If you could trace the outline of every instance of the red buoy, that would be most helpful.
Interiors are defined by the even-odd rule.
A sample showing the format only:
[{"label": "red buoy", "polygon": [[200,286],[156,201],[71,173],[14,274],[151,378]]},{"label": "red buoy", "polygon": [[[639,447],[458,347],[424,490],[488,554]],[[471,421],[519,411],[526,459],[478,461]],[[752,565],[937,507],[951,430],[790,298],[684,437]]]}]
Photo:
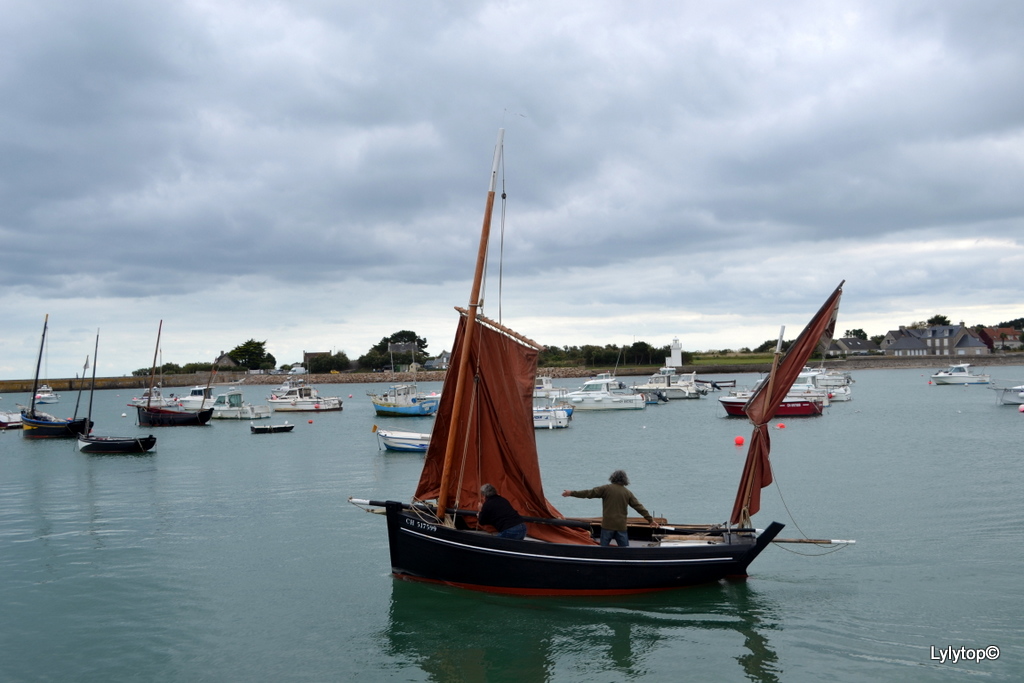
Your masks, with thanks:
[{"label": "red buoy", "polygon": [[787,426],[785,424],[781,422],[776,425],[778,429],[783,429]]},{"label": "red buoy", "polygon": [[742,446],[744,443],[744,437],[742,436],[736,436],[734,440],[734,444],[737,446]]}]

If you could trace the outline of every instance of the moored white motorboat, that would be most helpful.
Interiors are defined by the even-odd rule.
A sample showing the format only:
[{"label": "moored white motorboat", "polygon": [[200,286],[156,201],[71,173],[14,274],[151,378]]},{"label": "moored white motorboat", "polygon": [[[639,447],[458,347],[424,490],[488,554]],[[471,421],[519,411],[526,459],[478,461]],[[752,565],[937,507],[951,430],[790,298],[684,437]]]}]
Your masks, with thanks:
[{"label": "moored white motorboat", "polygon": [[223,394],[218,394],[212,406],[213,410],[212,419],[256,419],[271,418],[271,408],[266,405],[256,406],[244,401],[242,393],[239,389],[231,389]]},{"label": "moored white motorboat", "polygon": [[970,364],[964,363],[951,365],[945,370],[937,372],[930,377],[934,384],[942,385],[990,384],[991,375],[986,374],[975,374],[970,371]]},{"label": "moored white motorboat", "polygon": [[1024,384],[1010,387],[1004,386],[990,386],[989,388],[997,392],[997,402],[1003,405],[1024,405]]},{"label": "moored white motorboat", "polygon": [[0,430],[7,429],[22,429],[22,417],[20,411],[18,412],[0,412]]},{"label": "moored white motorboat", "polygon": [[128,404],[130,406],[144,406],[149,405],[157,407],[164,407],[177,406],[177,400],[173,395],[167,396],[163,396],[160,386],[156,386],[151,390],[147,387],[140,397],[133,397]]},{"label": "moored white motorboat", "polygon": [[305,379],[300,377],[298,378],[288,378],[279,386],[274,388],[272,392],[279,395],[282,395],[288,392],[289,390],[306,384]]},{"label": "moored white motorboat", "polygon": [[554,406],[538,407],[534,405],[533,412],[533,421],[535,429],[560,429],[569,427],[571,419],[571,412],[565,409]]},{"label": "moored white motorboat", "polygon": [[624,384],[609,373],[602,373],[597,376],[586,381],[580,390],[567,393],[564,399],[577,410],[605,410],[626,409],[641,410],[646,408],[646,398],[644,394],[634,393]]},{"label": "moored white motorboat", "polygon": [[848,371],[834,370],[822,370],[813,376],[813,381],[816,386],[828,392],[830,397],[831,402],[852,400],[852,385],[855,381]]},{"label": "moored white motorboat", "polygon": [[558,399],[562,399],[569,393],[569,389],[564,387],[557,387],[553,385],[553,378],[549,376],[537,376],[535,380],[534,392],[533,393],[534,398]]},{"label": "moored white motorboat", "polygon": [[288,390],[284,395],[273,394],[267,399],[270,406],[275,412],[310,412],[333,411],[342,409],[342,400],[338,397],[322,397],[314,387],[308,386],[299,386]]},{"label": "moored white motorboat", "polygon": [[696,383],[695,372],[684,375],[676,374],[674,367],[663,367],[656,373],[650,376],[646,383],[632,386],[633,392],[640,393],[661,395],[668,399],[698,399],[708,394],[708,389],[705,385]]},{"label": "moored white motorboat", "polygon": [[843,383],[837,378],[824,379],[825,375],[823,371],[807,367],[801,371],[791,388],[789,396],[808,398],[825,397],[828,403],[840,401],[844,402],[852,399],[852,393],[849,384]]},{"label": "moored white motorboat", "polygon": [[42,384],[39,388],[35,396],[35,404],[54,404],[59,402],[59,394],[55,393],[48,384]]},{"label": "moored white motorboat", "polygon": [[213,387],[203,385],[199,385],[191,388],[188,394],[183,396],[178,397],[170,404],[188,411],[194,411],[209,409],[214,404]]}]

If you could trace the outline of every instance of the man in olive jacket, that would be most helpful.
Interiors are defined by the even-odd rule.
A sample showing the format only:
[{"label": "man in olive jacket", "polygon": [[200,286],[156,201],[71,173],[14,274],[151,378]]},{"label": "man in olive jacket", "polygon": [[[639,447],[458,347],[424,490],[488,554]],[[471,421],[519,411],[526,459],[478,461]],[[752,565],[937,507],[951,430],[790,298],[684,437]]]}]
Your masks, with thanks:
[{"label": "man in olive jacket", "polygon": [[624,470],[616,470],[609,478],[610,484],[587,490],[576,491],[563,490],[562,497],[601,498],[603,502],[602,529],[600,542],[602,546],[609,546],[613,537],[619,547],[628,547],[627,520],[627,505],[632,508],[648,521],[651,526],[658,526],[654,519],[647,510],[626,487],[630,483]]}]

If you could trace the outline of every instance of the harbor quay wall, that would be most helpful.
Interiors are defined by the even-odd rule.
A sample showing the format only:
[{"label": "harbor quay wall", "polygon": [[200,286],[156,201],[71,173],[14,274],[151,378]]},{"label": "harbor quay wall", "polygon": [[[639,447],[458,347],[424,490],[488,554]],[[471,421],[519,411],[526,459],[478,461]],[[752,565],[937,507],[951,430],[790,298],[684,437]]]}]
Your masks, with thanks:
[{"label": "harbor quay wall", "polygon": [[[999,365],[1024,365],[1024,353],[1009,353],[967,357],[938,355],[920,356],[864,356],[812,362],[812,365],[849,372],[872,369],[925,368],[937,370],[956,363],[968,363],[976,367]],[[354,383],[399,383],[443,381],[447,371],[393,372],[364,373],[352,372],[333,374],[277,375],[219,371],[213,379],[214,384],[267,385],[279,385],[287,379],[303,378],[309,384]],[[601,372],[614,372],[616,376],[648,376],[658,370],[649,366],[635,367],[561,367],[539,368],[538,375],[561,379],[586,378]],[[676,369],[682,373],[696,372],[698,377],[770,371],[770,363],[729,363],[724,357],[721,363],[710,365],[685,365]],[[135,390],[141,393],[151,383],[148,376],[96,377],[96,388]],[[209,373],[166,375],[162,378],[162,387],[187,387],[205,385],[209,380]],[[45,382],[57,392],[88,390],[91,379],[49,379]],[[0,380],[0,393],[29,393],[32,387],[32,379]]]}]

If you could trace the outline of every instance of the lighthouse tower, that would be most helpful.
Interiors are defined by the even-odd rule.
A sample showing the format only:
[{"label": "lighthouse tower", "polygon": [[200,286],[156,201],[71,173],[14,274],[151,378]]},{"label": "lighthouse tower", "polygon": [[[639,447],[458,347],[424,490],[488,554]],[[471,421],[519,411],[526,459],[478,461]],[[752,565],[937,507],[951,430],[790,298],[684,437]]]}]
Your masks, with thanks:
[{"label": "lighthouse tower", "polygon": [[665,367],[682,367],[682,353],[681,344],[678,337],[674,337],[670,349],[670,356],[665,359]]}]

